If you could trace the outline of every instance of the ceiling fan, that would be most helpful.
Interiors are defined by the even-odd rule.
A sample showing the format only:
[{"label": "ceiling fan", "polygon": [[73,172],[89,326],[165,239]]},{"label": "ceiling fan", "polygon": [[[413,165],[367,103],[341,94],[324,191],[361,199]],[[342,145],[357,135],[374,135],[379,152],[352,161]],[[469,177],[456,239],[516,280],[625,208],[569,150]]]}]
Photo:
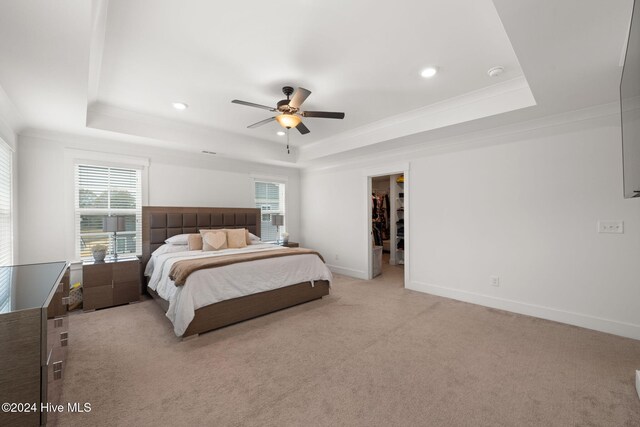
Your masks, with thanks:
[{"label": "ceiling fan", "polygon": [[275,108],[267,106],[239,100],[232,100],[232,103],[263,109],[273,112],[281,113],[275,116],[258,122],[248,126],[248,128],[255,128],[271,122],[275,120],[283,127],[288,129],[295,128],[302,134],[306,134],[311,131],[302,123],[301,117],[341,119],[345,118],[345,113],[341,112],[305,111],[300,110],[302,104],[312,92],[299,86],[294,92],[293,87],[286,86],[281,89],[287,99],[280,100]]}]

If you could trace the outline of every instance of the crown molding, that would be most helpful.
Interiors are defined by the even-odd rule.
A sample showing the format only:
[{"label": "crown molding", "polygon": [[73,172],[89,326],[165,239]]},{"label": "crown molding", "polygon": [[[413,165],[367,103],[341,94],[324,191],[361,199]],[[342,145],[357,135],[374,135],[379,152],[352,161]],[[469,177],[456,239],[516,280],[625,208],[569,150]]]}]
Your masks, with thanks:
[{"label": "crown molding", "polygon": [[12,148],[15,148],[15,142],[16,136],[24,130],[25,126],[25,122],[19,111],[1,86],[0,87],[0,133],[4,138],[5,142],[9,143]]},{"label": "crown molding", "polygon": [[89,55],[88,89],[87,98],[88,98],[87,105],[91,105],[97,101],[98,97],[99,86],[106,32],[106,28],[109,0],[93,0],[92,9],[92,16],[91,35]]},{"label": "crown molding", "polygon": [[295,149],[291,150],[293,154],[288,154],[283,144],[245,136],[217,129],[194,125],[187,123],[128,110],[101,103],[94,103],[87,109],[87,127],[112,132],[146,138],[156,141],[165,141],[175,149],[180,149],[190,151],[212,151],[224,156],[243,160],[283,166],[295,167],[297,158]]},{"label": "crown molding", "polygon": [[429,139],[428,135],[414,135],[403,139],[412,140],[410,144],[378,151],[362,155],[337,158],[325,163],[315,164],[311,163],[306,165],[302,170],[303,174],[326,173],[340,170],[369,167],[380,162],[390,163],[448,153],[516,142],[542,134],[554,133],[606,126],[619,126],[620,108],[619,103],[608,103],[581,109],[542,117],[534,119],[472,132],[456,136],[433,139]]},{"label": "crown molding", "polygon": [[299,161],[305,162],[346,151],[364,147],[411,135],[520,109],[536,105],[534,97],[524,76],[458,96],[411,111],[393,116],[313,143],[300,148]]}]

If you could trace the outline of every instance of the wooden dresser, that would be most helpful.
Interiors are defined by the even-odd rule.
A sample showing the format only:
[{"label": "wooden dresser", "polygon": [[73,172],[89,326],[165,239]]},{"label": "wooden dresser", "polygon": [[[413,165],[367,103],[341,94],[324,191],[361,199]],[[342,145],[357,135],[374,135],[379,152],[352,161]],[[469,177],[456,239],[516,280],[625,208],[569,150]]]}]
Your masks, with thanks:
[{"label": "wooden dresser", "polygon": [[33,404],[28,410],[21,408],[21,412],[0,412],[0,426],[25,426],[56,425],[56,414],[40,410],[42,402],[54,404],[61,404],[62,379],[66,366],[69,337],[67,310],[69,286],[68,266],[67,262],[58,262],[7,267],[0,267],[0,367],[0,403]]},{"label": "wooden dresser", "polygon": [[93,310],[139,301],[141,292],[140,274],[141,263],[138,257],[121,257],[116,259],[107,259],[101,262],[89,261],[83,262],[83,311]]}]

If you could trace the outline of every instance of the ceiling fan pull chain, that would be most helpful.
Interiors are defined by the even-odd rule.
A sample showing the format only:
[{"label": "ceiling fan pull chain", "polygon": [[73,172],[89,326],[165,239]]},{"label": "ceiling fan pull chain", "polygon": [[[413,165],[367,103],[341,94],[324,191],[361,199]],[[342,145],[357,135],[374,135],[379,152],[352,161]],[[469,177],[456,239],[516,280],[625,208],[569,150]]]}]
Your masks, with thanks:
[{"label": "ceiling fan pull chain", "polygon": [[287,128],[286,133],[287,131],[287,153],[290,154],[289,142],[289,138],[290,128]]}]

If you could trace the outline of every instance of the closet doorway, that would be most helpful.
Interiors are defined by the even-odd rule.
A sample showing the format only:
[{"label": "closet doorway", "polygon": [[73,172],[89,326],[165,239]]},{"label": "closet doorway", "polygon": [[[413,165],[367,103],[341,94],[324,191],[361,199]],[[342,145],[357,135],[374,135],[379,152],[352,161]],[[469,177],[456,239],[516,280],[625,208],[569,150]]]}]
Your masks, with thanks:
[{"label": "closet doorway", "polygon": [[369,274],[370,278],[377,278],[389,283],[404,285],[405,281],[404,271],[407,258],[407,215],[406,177],[404,172],[381,175],[373,175],[368,177],[368,187],[370,196],[369,211],[369,231],[370,236],[369,243],[370,253]]}]

